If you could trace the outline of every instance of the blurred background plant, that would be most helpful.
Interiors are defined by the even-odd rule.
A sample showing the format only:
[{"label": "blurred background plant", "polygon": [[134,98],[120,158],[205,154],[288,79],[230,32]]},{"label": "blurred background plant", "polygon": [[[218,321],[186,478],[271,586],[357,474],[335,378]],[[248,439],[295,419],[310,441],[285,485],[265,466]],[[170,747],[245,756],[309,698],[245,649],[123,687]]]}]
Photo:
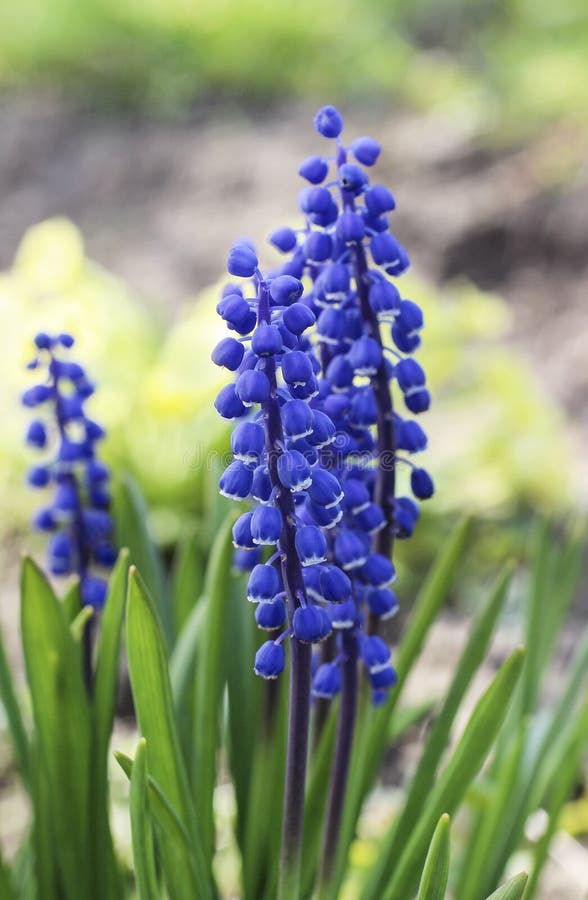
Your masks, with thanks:
[{"label": "blurred background plant", "polygon": [[[588,478],[584,448],[588,435],[585,292],[588,285],[588,169],[588,10],[582,1],[477,0],[266,3],[262,0],[215,2],[104,0],[25,0],[0,6],[0,183],[4,200],[0,231],[0,555],[5,566],[0,612],[16,672],[20,661],[14,594],[17,549],[39,549],[24,532],[34,503],[22,483],[26,464],[20,445],[25,418],[17,406],[32,334],[47,327],[72,331],[100,389],[90,410],[109,430],[104,455],[120,475],[116,490],[118,530],[159,603],[170,647],[188,621],[212,542],[227,509],[215,490],[228,435],[210,407],[220,379],[207,357],[217,338],[214,305],[226,242],[246,232],[260,244],[274,223],[288,220],[297,188],[296,163],[313,149],[302,135],[317,104],[342,101],[348,116],[383,139],[382,176],[399,195],[398,234],[410,248],[415,268],[407,283],[429,320],[424,359],[435,401],[428,421],[438,499],[427,511],[418,538],[399,561],[400,578],[415,591],[457,513],[472,512],[477,530],[448,599],[457,608],[435,623],[437,639],[413,690],[420,702],[453,665],[456,643],[483,597],[488,579],[508,556],[527,561],[529,525],[537,512],[562,520],[586,510]],[[420,731],[408,749],[386,759],[382,805],[374,794],[353,847],[352,860],[365,869],[390,815],[393,766],[411,771],[410,747],[422,743]],[[496,832],[479,827],[485,803],[507,783],[521,746],[505,743],[499,760],[470,799],[478,854]],[[577,640],[587,604],[578,592],[556,648],[552,700]],[[526,628],[520,575],[500,620],[499,646],[485,672],[505,656],[500,640]],[[567,793],[562,824],[581,840],[588,832],[582,783]],[[217,797],[219,825],[226,836],[234,810],[222,784]],[[451,823],[457,862],[464,820]],[[146,551],[146,519],[162,554]],[[520,795],[518,833],[521,847],[520,815],[537,799]],[[229,840],[225,870],[235,872],[235,855]],[[197,586],[189,595],[177,588],[184,579]],[[165,581],[173,557],[175,580]],[[114,780],[114,797],[127,794]],[[179,609],[167,602],[182,593]]]}]

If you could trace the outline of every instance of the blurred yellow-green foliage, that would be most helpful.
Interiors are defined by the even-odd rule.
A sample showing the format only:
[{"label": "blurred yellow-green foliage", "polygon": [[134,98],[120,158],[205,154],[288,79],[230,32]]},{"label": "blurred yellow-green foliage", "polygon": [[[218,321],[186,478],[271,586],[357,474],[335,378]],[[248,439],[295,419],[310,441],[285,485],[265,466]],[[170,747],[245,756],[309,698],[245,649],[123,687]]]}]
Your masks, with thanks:
[{"label": "blurred yellow-green foliage", "polygon": [[482,131],[524,132],[559,117],[588,121],[588,11],[584,0],[510,0],[323,0],[318,4],[308,0],[200,0],[196,3],[172,0],[23,0],[0,5],[0,85],[23,85],[41,79],[80,92],[94,103],[144,105],[161,110],[178,110],[197,98],[225,95],[261,100],[289,95],[353,99],[389,95],[421,108],[449,104],[475,118]]},{"label": "blurred yellow-green foliage", "polygon": [[[34,376],[23,368],[32,349],[31,338],[37,330],[71,330],[79,341],[75,350],[101,388],[92,400],[92,411],[110,431],[105,450],[106,458],[137,476],[152,509],[159,515],[167,539],[172,539],[180,526],[180,514],[197,512],[227,447],[227,427],[212,409],[212,399],[226,376],[210,363],[210,350],[224,330],[215,311],[216,291],[213,287],[185,306],[184,315],[166,332],[120,281],[85,258],[81,235],[70,222],[56,218],[32,227],[22,241],[12,268],[0,277],[0,354],[3,391],[0,410],[1,502],[11,513],[5,520],[21,526],[35,501],[21,484],[31,452],[21,445],[26,415],[18,410],[18,395]],[[437,512],[469,509],[487,516],[510,514],[521,503],[548,510],[569,500],[567,453],[559,414],[540,391],[528,367],[505,342],[510,323],[508,310],[499,297],[481,293],[468,284],[458,284],[439,295],[429,286],[410,277],[403,281],[405,295],[414,296],[424,308],[428,333],[421,356],[429,374],[435,404],[426,422],[432,449],[428,461],[438,486]]]}]

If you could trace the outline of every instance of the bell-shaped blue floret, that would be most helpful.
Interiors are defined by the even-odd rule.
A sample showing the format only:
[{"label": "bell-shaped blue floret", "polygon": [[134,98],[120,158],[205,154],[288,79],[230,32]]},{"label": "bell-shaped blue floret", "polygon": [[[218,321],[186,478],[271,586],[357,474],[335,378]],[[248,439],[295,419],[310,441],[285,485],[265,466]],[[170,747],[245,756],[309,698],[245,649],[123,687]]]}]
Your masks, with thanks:
[{"label": "bell-shaped blue floret", "polygon": [[229,252],[227,268],[230,274],[235,276],[248,278],[254,275],[259,263],[255,252],[249,243],[241,241],[234,244]]},{"label": "bell-shaped blue floret", "polygon": [[247,499],[250,493],[252,484],[253,474],[252,470],[246,464],[239,460],[236,460],[227,467],[221,476],[219,483],[219,488],[221,495],[237,501]]},{"label": "bell-shaped blue floret", "polygon": [[396,497],[394,504],[394,533],[400,539],[406,539],[411,537],[419,517],[419,508],[409,497]]},{"label": "bell-shaped blue floret", "polygon": [[270,285],[270,295],[277,305],[288,306],[296,302],[302,295],[304,290],[302,282],[297,278],[288,274],[282,274],[273,279]]},{"label": "bell-shaped blue floret", "polygon": [[297,608],[292,619],[292,626],[295,637],[300,641],[304,643],[314,643],[322,641],[330,634],[332,629],[330,620],[327,614],[321,607],[314,605]]},{"label": "bell-shaped blue floret", "polygon": [[329,530],[335,527],[341,520],[343,516],[343,511],[340,505],[336,504],[328,508],[319,505],[307,499],[306,507],[312,518],[319,527]]},{"label": "bell-shaped blue floret", "polygon": [[287,227],[283,227],[275,230],[269,237],[269,241],[275,248],[284,253],[292,251],[296,245],[297,241],[296,232],[291,228]]},{"label": "bell-shaped blue floret", "polygon": [[361,577],[364,582],[375,588],[383,588],[388,586],[395,578],[395,570],[391,561],[384,555],[378,553],[374,553],[369,555],[361,569]]},{"label": "bell-shaped blue floret", "polygon": [[48,565],[50,572],[55,575],[65,575],[70,574],[73,568],[74,560],[74,552],[72,540],[69,534],[65,532],[61,532],[52,536],[49,542],[47,551]]},{"label": "bell-shaped blue floret", "polygon": [[327,547],[326,541],[319,527],[315,525],[304,525],[296,528],[295,539],[295,545],[300,563],[303,567],[314,565],[326,561]]},{"label": "bell-shaped blue floret", "polygon": [[399,259],[399,245],[395,238],[387,232],[383,232],[372,237],[370,245],[370,249],[373,260],[378,265],[388,265],[393,263]]},{"label": "bell-shaped blue floret", "polygon": [[343,244],[348,245],[361,242],[365,236],[366,232],[365,224],[361,215],[350,211],[345,211],[338,218],[335,231],[337,237]]},{"label": "bell-shaped blue floret", "polygon": [[340,263],[334,263],[327,266],[321,274],[320,281],[320,285],[326,300],[333,303],[345,301],[348,296],[350,289],[350,275],[348,266]]},{"label": "bell-shaped blue floret", "polygon": [[428,472],[422,468],[414,468],[411,473],[411,489],[415,497],[421,500],[430,499],[434,493],[434,484],[432,479]]},{"label": "bell-shaped blue floret", "polygon": [[39,488],[43,488],[47,486],[51,479],[50,469],[46,466],[41,465],[35,466],[30,469],[27,475],[27,483],[32,487]]},{"label": "bell-shaped blue floret", "polygon": [[321,156],[311,156],[302,161],[298,169],[298,173],[304,178],[312,184],[319,184],[324,180],[328,173],[328,164]]},{"label": "bell-shaped blue floret", "polygon": [[317,330],[319,338],[322,342],[335,346],[339,344],[343,337],[345,325],[345,321],[339,310],[332,308],[322,309],[317,321]]},{"label": "bell-shaped blue floret", "polygon": [[29,408],[33,408],[46,402],[51,397],[52,393],[50,386],[41,384],[32,387],[26,390],[21,397],[21,401],[24,406]]},{"label": "bell-shaped blue floret", "polygon": [[254,469],[251,491],[252,498],[261,504],[270,502],[272,494],[272,486],[268,467],[265,465],[260,465]]},{"label": "bell-shaped blue floret", "polygon": [[70,481],[58,485],[54,498],[53,505],[55,510],[61,513],[69,514],[75,511],[79,508],[79,501],[78,492],[74,483]]},{"label": "bell-shaped blue floret", "polygon": [[52,509],[46,508],[38,511],[33,518],[33,527],[41,531],[53,531],[58,526],[54,515]]},{"label": "bell-shaped blue floret", "polygon": [[284,311],[283,316],[283,320],[286,327],[295,335],[299,335],[314,324],[317,319],[311,309],[303,303],[293,303],[293,304]]},{"label": "bell-shaped blue floret", "polygon": [[368,534],[373,535],[382,529],[386,524],[385,516],[380,506],[374,503],[370,503],[355,515],[355,525],[359,527]]},{"label": "bell-shaped blue floret", "polygon": [[346,572],[363,566],[365,564],[367,557],[365,546],[357,533],[348,529],[343,529],[336,535],[334,546],[334,553],[336,561]]},{"label": "bell-shaped blue floret", "polygon": [[258,627],[264,630],[274,630],[281,627],[285,623],[286,617],[286,611],[284,602],[282,598],[276,598],[269,601],[260,602],[255,611],[255,620]]},{"label": "bell-shaped blue floret", "polygon": [[409,411],[416,415],[429,410],[431,398],[428,390],[424,388],[412,388],[404,394],[404,398],[405,404]]},{"label": "bell-shaped blue floret", "polygon": [[357,195],[361,192],[368,181],[367,174],[359,167],[352,163],[343,163],[339,169],[339,182],[343,190],[351,192]]},{"label": "bell-shaped blue floret", "polygon": [[327,610],[333,629],[338,630],[350,629],[355,627],[358,623],[358,617],[356,605],[353,599],[350,597],[341,603],[329,605]]},{"label": "bell-shaped blue floret", "polygon": [[260,323],[253,333],[252,338],[251,347],[254,353],[260,357],[267,357],[276,355],[280,353],[282,349],[282,337],[279,329],[275,326],[264,323]]},{"label": "bell-shaped blue floret", "polygon": [[302,574],[305,590],[307,597],[313,600],[318,601],[323,600],[320,589],[320,573],[323,566],[317,565],[318,566],[307,567],[302,569]]},{"label": "bell-shaped blue floret", "polygon": [[255,543],[253,540],[251,529],[251,522],[253,513],[249,511],[240,516],[235,523],[232,530],[233,540],[233,544],[236,549],[249,550],[255,548]]},{"label": "bell-shaped blue floret", "polygon": [[311,362],[307,354],[299,350],[292,350],[291,352],[284,354],[282,361],[282,374],[285,381],[291,385],[305,385],[311,378],[313,374]]},{"label": "bell-shaped blue floret", "polygon": [[349,412],[349,420],[350,424],[357,428],[364,428],[376,424],[378,417],[378,410],[375,398],[374,393],[371,387],[367,387],[362,389],[358,389],[352,397]]},{"label": "bell-shaped blue floret", "polygon": [[386,273],[392,276],[397,277],[407,271],[410,267],[410,260],[406,249],[400,244],[398,244],[398,257],[392,264],[385,265],[384,269]]},{"label": "bell-shaped blue floret", "polygon": [[256,654],[254,668],[255,674],[268,680],[272,680],[278,677],[284,669],[285,665],[285,651],[282,643],[277,643],[273,641],[266,641],[259,649]]},{"label": "bell-shaped blue floret", "polygon": [[268,379],[264,372],[256,370],[248,370],[239,375],[235,387],[236,394],[244,406],[248,407],[257,404],[262,404],[268,399],[270,391],[270,384]]},{"label": "bell-shaped blue floret", "polygon": [[261,556],[261,548],[257,547],[253,549],[238,549],[234,551],[232,559],[232,567],[238,572],[249,572],[260,562]]},{"label": "bell-shaped blue floret", "polygon": [[369,293],[369,299],[371,307],[376,313],[391,312],[394,314],[399,311],[401,299],[399,291],[390,281],[378,280],[371,287]]},{"label": "bell-shaped blue floret", "polygon": [[389,667],[391,655],[390,649],[386,642],[378,636],[364,636],[361,642],[361,656],[364,666],[370,674],[375,674]]},{"label": "bell-shaped blue floret", "polygon": [[308,215],[317,214],[322,214],[327,211],[332,201],[331,195],[328,189],[324,187],[303,188],[299,194],[299,204],[302,212]]},{"label": "bell-shaped blue floret", "polygon": [[313,678],[312,685],[312,693],[315,698],[331,699],[341,691],[341,673],[338,663],[322,663],[318,668]]},{"label": "bell-shaped blue floret", "polygon": [[392,326],[391,331],[391,336],[396,347],[403,353],[412,353],[421,345],[421,339],[419,331],[414,331],[409,334],[395,321]]},{"label": "bell-shaped blue floret", "polygon": [[253,513],[251,521],[251,533],[254,545],[274,545],[279,541],[282,530],[282,517],[280,512],[275,506],[269,505],[264,505],[256,508]]},{"label": "bell-shaped blue floret", "polygon": [[380,344],[373,338],[365,335],[356,340],[348,354],[348,359],[354,371],[357,375],[368,376],[374,375],[377,371],[382,360],[382,350]]},{"label": "bell-shaped blue floret", "polygon": [[407,392],[415,388],[420,388],[424,386],[426,382],[425,372],[417,361],[411,358],[407,358],[399,361],[394,368],[394,374],[397,380],[399,386],[403,392]]},{"label": "bell-shaped blue floret", "polygon": [[343,128],[343,120],[337,109],[330,104],[321,108],[316,114],[313,121],[314,127],[323,137],[330,138],[335,138],[339,136]]},{"label": "bell-shaped blue floret", "polygon": [[345,493],[343,503],[345,509],[353,514],[360,512],[368,506],[371,501],[369,489],[365,483],[356,478],[347,478],[342,485]]},{"label": "bell-shaped blue floret", "polygon": [[401,300],[400,309],[397,319],[398,326],[409,335],[423,328],[424,324],[424,317],[421,309],[417,304],[410,300]]},{"label": "bell-shaped blue floret", "polygon": [[29,426],[26,435],[26,443],[32,446],[42,450],[47,444],[47,431],[44,423],[38,420],[34,420]]},{"label": "bell-shaped blue floret", "polygon": [[280,455],[277,462],[277,469],[280,482],[284,487],[294,492],[305,490],[310,486],[312,479],[310,465],[304,456],[297,450],[288,450]]},{"label": "bell-shaped blue floret", "polygon": [[309,401],[318,395],[319,391],[319,383],[315,375],[313,373],[306,383],[298,383],[290,384],[290,393],[293,398]]},{"label": "bell-shaped blue floret", "polygon": [[262,426],[256,423],[250,422],[242,422],[237,425],[231,437],[231,449],[236,460],[240,460],[248,465],[256,464],[259,460],[265,445],[265,434]]},{"label": "bell-shaped blue floret", "polygon": [[372,166],[376,163],[381,151],[381,147],[379,143],[371,137],[365,136],[355,139],[352,143],[350,149],[355,158],[362,164],[366,166]]},{"label": "bell-shaped blue floret", "polygon": [[275,595],[279,593],[281,586],[279,575],[275,567],[271,565],[263,564],[256,564],[249,577],[247,591],[247,598],[251,603],[268,602],[273,599]]},{"label": "bell-shaped blue floret", "polygon": [[329,471],[322,469],[315,469],[312,474],[312,483],[308,489],[308,493],[310,498],[313,503],[326,509],[333,507],[340,503],[343,497],[343,492],[339,480]]},{"label": "bell-shaped blue floret", "polygon": [[331,359],[326,371],[326,377],[334,391],[340,391],[345,390],[353,383],[354,373],[353,367],[347,357],[342,355],[336,355]]},{"label": "bell-shaped blue floret", "polygon": [[334,441],[336,433],[336,428],[330,417],[320,410],[313,410],[313,425],[312,432],[308,439],[313,446],[320,449],[328,445]]},{"label": "bell-shaped blue floret", "polygon": [[396,450],[404,450],[410,453],[423,452],[427,447],[427,435],[417,421],[411,420],[403,420],[397,418],[394,425]]},{"label": "bell-shaped blue floret", "polygon": [[284,433],[290,438],[294,440],[305,437],[311,434],[313,430],[314,418],[313,412],[307,403],[303,400],[292,399],[287,401],[281,408],[281,414]]},{"label": "bell-shaped blue floret", "polygon": [[398,612],[399,605],[396,595],[388,589],[384,588],[370,590],[367,594],[367,603],[372,613],[379,618],[384,620],[393,616]]},{"label": "bell-shaped blue floret", "polygon": [[82,605],[91,607],[95,610],[101,610],[105,603],[107,595],[107,584],[103,579],[93,576],[87,576],[80,582],[80,593]]},{"label": "bell-shaped blue floret", "polygon": [[329,603],[336,604],[340,604],[348,600],[351,594],[351,582],[349,578],[338,566],[331,565],[321,567],[319,578],[320,595],[322,599]]},{"label": "bell-shaped blue floret", "polygon": [[223,418],[231,420],[244,416],[247,410],[237,395],[234,384],[228,384],[223,387],[218,394],[214,402],[215,409]]},{"label": "bell-shaped blue floret", "polygon": [[371,215],[375,216],[379,216],[383,213],[394,210],[396,206],[395,199],[389,190],[385,187],[381,185],[372,185],[365,193],[364,197],[366,206]]},{"label": "bell-shaped blue floret", "polygon": [[397,680],[397,676],[395,671],[392,666],[389,665],[384,668],[372,674],[369,674],[369,680],[372,687],[378,690],[389,689],[394,686]]},{"label": "bell-shaped blue floret", "polygon": [[313,231],[307,237],[304,243],[304,252],[306,259],[309,264],[319,264],[330,258],[332,251],[332,239],[328,233],[320,231]]}]

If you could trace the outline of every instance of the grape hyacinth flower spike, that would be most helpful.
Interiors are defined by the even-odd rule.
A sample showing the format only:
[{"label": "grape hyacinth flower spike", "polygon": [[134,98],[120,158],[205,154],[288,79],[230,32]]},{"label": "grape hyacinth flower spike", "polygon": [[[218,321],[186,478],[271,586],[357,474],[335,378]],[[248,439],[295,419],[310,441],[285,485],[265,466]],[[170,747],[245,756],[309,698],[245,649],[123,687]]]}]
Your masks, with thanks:
[{"label": "grape hyacinth flower spike", "polygon": [[[106,576],[116,560],[117,551],[113,542],[113,523],[110,515],[109,470],[97,457],[96,445],[105,435],[103,428],[85,413],[85,403],[95,390],[81,365],[67,358],[75,339],[65,333],[54,336],[39,332],[35,337],[36,355],[27,367],[37,375],[37,384],[27,389],[22,396],[22,405],[35,412],[26,432],[26,443],[44,456],[42,460],[28,471],[28,484],[35,489],[53,488],[52,498],[36,513],[33,522],[35,528],[48,534],[47,567],[53,576],[78,575],[82,606],[90,606],[96,613],[102,609],[107,595]],[[91,684],[91,622],[87,622],[85,638],[85,673],[89,688]]]}]

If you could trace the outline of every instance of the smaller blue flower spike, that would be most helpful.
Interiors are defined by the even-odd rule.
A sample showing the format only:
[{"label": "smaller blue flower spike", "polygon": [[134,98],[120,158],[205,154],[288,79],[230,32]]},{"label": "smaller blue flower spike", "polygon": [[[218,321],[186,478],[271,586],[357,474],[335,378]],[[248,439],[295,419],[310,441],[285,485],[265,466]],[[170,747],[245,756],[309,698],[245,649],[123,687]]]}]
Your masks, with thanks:
[{"label": "smaller blue flower spike", "polygon": [[[95,391],[82,366],[67,359],[68,351],[74,344],[74,338],[64,333],[54,336],[41,332],[35,339],[36,355],[28,366],[42,381],[23,393],[22,402],[25,407],[35,409],[35,418],[28,427],[25,440],[28,445],[45,455],[44,461],[29,469],[28,482],[32,487],[42,489],[53,487],[53,498],[34,516],[33,523],[37,529],[50,533],[47,554],[47,564],[50,572],[58,577],[76,574],[79,578],[82,603],[98,610],[103,608],[107,592],[106,575],[116,560],[117,552],[114,544],[113,523],[110,516],[109,469],[96,457],[96,445],[105,435],[104,429],[86,414],[85,401]],[[230,480],[233,493],[240,485],[232,475]]]}]

